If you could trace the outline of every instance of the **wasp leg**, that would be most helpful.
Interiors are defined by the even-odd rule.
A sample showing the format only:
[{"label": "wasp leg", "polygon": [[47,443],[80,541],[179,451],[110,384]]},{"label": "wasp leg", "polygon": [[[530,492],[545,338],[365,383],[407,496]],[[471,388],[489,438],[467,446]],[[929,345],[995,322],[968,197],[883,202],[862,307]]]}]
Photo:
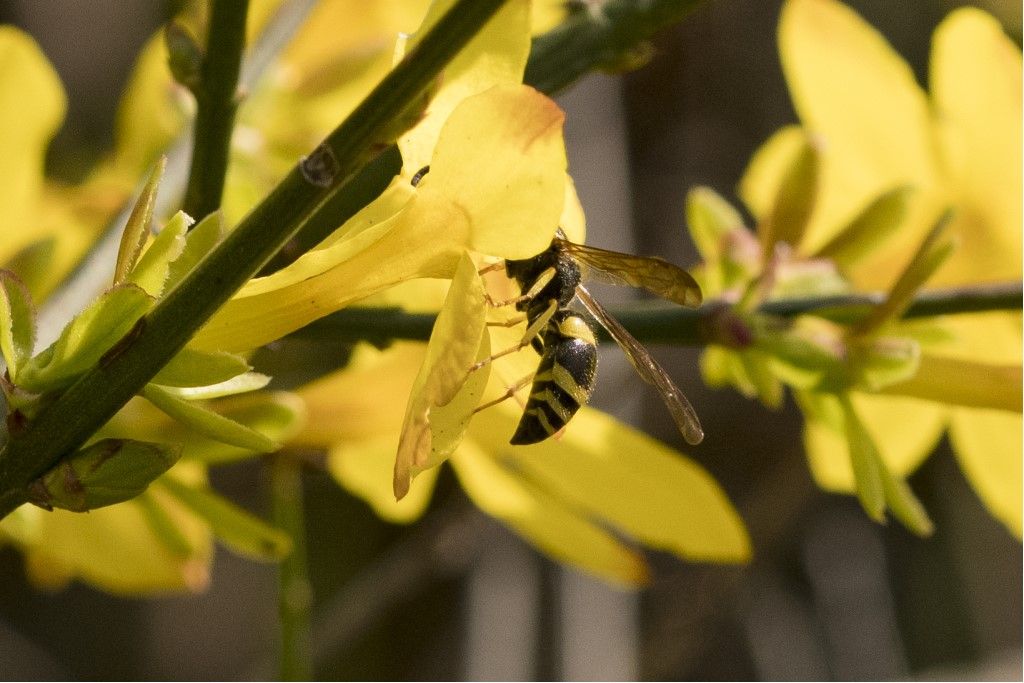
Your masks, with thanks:
[{"label": "wasp leg", "polygon": [[554,267],[550,267],[541,273],[530,288],[519,296],[506,300],[498,301],[493,300],[490,295],[485,293],[485,299],[490,306],[497,308],[530,300],[536,297],[553,278],[558,274]]},{"label": "wasp leg", "polygon": [[495,263],[488,265],[478,270],[478,275],[483,275],[487,273],[492,272],[499,270],[503,270],[505,267],[504,261],[500,261]]},{"label": "wasp leg", "polygon": [[514,317],[504,321],[490,321],[486,322],[486,326],[493,327],[513,327],[525,321],[527,316],[523,315],[521,316]]},{"label": "wasp leg", "polygon": [[514,396],[516,392],[530,384],[534,377],[533,373],[519,380],[514,384],[506,388],[506,392],[500,397],[479,406],[473,411],[475,413],[503,402]]},{"label": "wasp leg", "polygon": [[535,320],[527,329],[521,341],[515,345],[493,354],[489,357],[477,362],[470,368],[469,372],[473,372],[492,362],[496,359],[515,353],[530,345],[535,338],[543,331],[550,321],[551,318],[558,309],[558,302],[553,299],[549,303],[548,308],[540,315]]}]

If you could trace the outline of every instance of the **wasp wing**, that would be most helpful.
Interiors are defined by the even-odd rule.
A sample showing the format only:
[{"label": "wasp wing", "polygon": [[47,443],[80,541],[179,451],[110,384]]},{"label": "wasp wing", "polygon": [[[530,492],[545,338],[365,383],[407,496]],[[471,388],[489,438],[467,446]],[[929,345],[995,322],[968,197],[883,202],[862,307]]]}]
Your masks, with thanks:
[{"label": "wasp wing", "polygon": [[557,246],[575,259],[591,268],[596,279],[602,279],[612,284],[643,288],[660,297],[687,307],[698,307],[703,299],[699,285],[687,271],[661,258],[636,256],[575,243],[556,237]]},{"label": "wasp wing", "polygon": [[692,445],[702,442],[704,434],[695,410],[664,369],[658,364],[645,347],[641,344],[589,294],[583,286],[577,286],[576,296],[586,309],[608,332],[611,337],[621,348],[636,370],[640,377],[657,389],[685,440]]}]

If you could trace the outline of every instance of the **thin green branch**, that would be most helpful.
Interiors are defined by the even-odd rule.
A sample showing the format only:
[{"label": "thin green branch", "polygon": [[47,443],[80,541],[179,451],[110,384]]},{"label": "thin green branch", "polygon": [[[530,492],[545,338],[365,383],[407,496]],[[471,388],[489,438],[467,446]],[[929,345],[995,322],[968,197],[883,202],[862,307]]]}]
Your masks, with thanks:
[{"label": "thin green branch", "polygon": [[272,518],[275,526],[288,534],[292,541],[292,551],[278,566],[280,645],[279,676],[282,681],[312,680],[312,655],[310,635],[310,610],[312,602],[311,587],[307,573],[306,531],[300,461],[284,455],[274,456],[270,469],[271,477]]},{"label": "thin green branch", "polygon": [[[354,342],[365,341],[381,346],[396,340],[428,340],[436,316],[429,314],[411,314],[396,308],[364,308],[354,307],[332,314],[296,332],[293,336]],[[701,330],[707,320],[720,307],[715,301],[695,310],[661,303],[612,309],[613,315],[640,341],[649,344],[704,345],[708,342]],[[993,311],[1021,310],[1022,288],[1020,282],[924,292],[915,299],[904,315],[903,319]],[[884,294],[853,295],[771,301],[758,309],[760,313],[787,319],[810,313],[839,323],[851,323],[863,318],[871,309],[886,299]],[[602,331],[602,341],[611,341]]]},{"label": "thin green branch", "polygon": [[578,7],[565,23],[534,40],[525,77],[526,82],[546,93],[554,93],[562,90],[587,73],[600,69],[616,71],[635,65],[646,41],[665,28],[677,23],[687,14],[700,4],[700,0],[586,0],[574,3]]},{"label": "thin green branch", "polygon": [[198,83],[194,89],[197,105],[190,175],[182,209],[198,221],[220,208],[227,167],[230,143],[238,101],[237,90],[242,54],[244,48],[249,0],[212,0],[207,42]]},{"label": "thin green branch", "polygon": [[[550,96],[564,89],[592,70],[613,67],[620,64],[658,31],[678,21],[698,4],[701,0],[605,0],[573,12],[567,20],[554,29],[533,39],[531,50],[523,82]],[[375,199],[401,169],[401,159],[396,146],[392,146],[374,162],[365,166],[351,183],[335,191],[318,211],[300,229],[293,240],[266,266],[265,274],[283,267],[323,240],[359,210]]]},{"label": "thin green branch", "polygon": [[142,320],[133,332],[133,340],[85,374],[8,441],[0,455],[0,519],[15,508],[6,504],[8,491],[22,489],[87,440],[156,374],[236,290],[280,250],[334,189],[349,181],[361,165],[367,163],[402,132],[395,124],[420,99],[444,67],[502,6],[504,0],[460,0],[352,113],[308,158],[302,160],[288,175],[205,259]]}]

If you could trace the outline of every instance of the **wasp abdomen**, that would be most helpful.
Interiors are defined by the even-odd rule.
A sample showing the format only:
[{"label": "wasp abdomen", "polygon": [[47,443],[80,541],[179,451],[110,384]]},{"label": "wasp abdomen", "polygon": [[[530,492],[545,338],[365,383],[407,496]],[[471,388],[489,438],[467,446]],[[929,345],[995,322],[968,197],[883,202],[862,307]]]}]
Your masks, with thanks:
[{"label": "wasp abdomen", "polygon": [[568,311],[561,311],[544,332],[543,353],[523,415],[509,443],[516,445],[537,443],[558,432],[589,399],[593,389],[597,363],[596,341],[589,325],[579,316]]}]

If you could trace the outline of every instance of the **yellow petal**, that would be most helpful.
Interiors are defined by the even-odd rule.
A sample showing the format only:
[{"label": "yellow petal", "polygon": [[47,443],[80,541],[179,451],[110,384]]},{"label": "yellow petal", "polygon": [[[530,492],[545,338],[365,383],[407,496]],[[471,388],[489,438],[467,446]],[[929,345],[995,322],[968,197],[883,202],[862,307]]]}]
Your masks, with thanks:
[{"label": "yellow petal", "polygon": [[[172,501],[161,499],[161,505],[191,544],[193,553],[187,556],[176,555],[159,537],[147,519],[142,506],[134,501],[95,510],[85,514],[56,510],[51,513],[26,505],[14,514],[33,518],[31,523],[38,527],[38,542],[27,544],[26,552],[38,578],[51,584],[62,576],[81,579],[109,592],[134,595],[165,591],[200,590],[207,585],[212,546],[209,535],[197,521]],[[13,524],[6,519],[0,525],[9,534]],[[12,534],[17,543],[24,538]]]},{"label": "yellow petal", "polygon": [[806,135],[800,126],[785,126],[777,131],[756,150],[750,161],[738,186],[738,193],[752,215],[758,220],[764,219],[772,209],[786,171],[795,155],[806,141]]},{"label": "yellow petal", "polygon": [[950,14],[935,32],[931,61],[931,85],[941,131],[949,184],[957,199],[957,220],[949,230],[959,238],[959,249],[951,262],[938,273],[936,282],[951,284],[1021,279],[1021,204],[1022,166],[1021,51],[1004,33],[996,20],[981,10],[964,8]]},{"label": "yellow petal", "polygon": [[[396,343],[383,352],[367,345],[358,345],[346,369],[329,375],[303,387],[298,394],[307,406],[307,419],[303,430],[289,443],[323,448],[338,442],[357,441],[387,434],[396,435],[401,428],[405,407],[417,373],[423,362],[425,348],[423,344]],[[372,394],[367,394],[367,387],[373,386]]]},{"label": "yellow petal", "polygon": [[[430,163],[441,130],[449,116],[461,101],[497,85],[509,85],[521,82],[530,46],[530,3],[524,0],[510,0],[459,53],[445,69],[438,88],[421,120],[398,141],[403,160],[403,175],[408,177]],[[404,54],[412,53],[416,44],[443,15],[455,4],[454,0],[437,0],[431,6],[419,31],[407,43]]]},{"label": "yellow petal", "polygon": [[[669,551],[689,560],[740,562],[750,558],[750,544],[743,522],[714,479],[696,463],[670,448],[598,411],[583,408],[573,417],[561,439],[549,439],[535,445],[515,449],[508,457],[536,482],[590,517],[602,520],[651,547]],[[488,429],[488,423],[509,412],[496,410],[488,416],[480,415],[481,428]]]},{"label": "yellow petal", "polygon": [[468,255],[463,255],[444,305],[435,323],[427,349],[426,357],[411,391],[394,467],[394,496],[400,500],[407,494],[411,480],[420,472],[438,465],[454,451],[460,441],[487,382],[490,369],[489,363],[472,372],[474,362],[489,355],[489,338],[483,333],[486,314],[483,287],[474,262]]},{"label": "yellow petal", "polygon": [[572,507],[559,496],[553,495],[503,467],[484,450],[498,446],[489,439],[478,441],[465,440],[451,461],[466,493],[480,509],[508,525],[548,555],[609,581],[626,586],[644,585],[648,580],[648,569],[641,555]]},{"label": "yellow petal", "polygon": [[905,381],[886,386],[882,391],[887,394],[915,397],[952,405],[1020,412],[1022,405],[1022,374],[1020,365],[996,365],[926,355],[921,358],[919,366],[914,376]]},{"label": "yellow petal", "polygon": [[398,523],[411,523],[421,517],[429,503],[440,468],[429,469],[417,476],[406,496],[399,501],[395,499],[392,482],[395,452],[398,444],[397,428],[391,433],[364,439],[348,439],[338,443],[330,449],[328,456],[328,468],[335,479],[354,495],[358,496],[371,506],[378,516],[387,521]]},{"label": "yellow petal", "polygon": [[557,226],[565,195],[565,153],[561,133],[563,114],[551,100],[524,86],[491,89],[460,104],[442,132],[431,170],[399,213],[370,226],[362,216],[359,231],[312,251],[278,273],[251,281],[201,330],[194,344],[201,349],[244,350],[266,343],[379,290],[413,278],[450,278],[466,248],[501,257],[521,258],[538,253],[548,246]]},{"label": "yellow petal", "polygon": [[[942,434],[948,414],[948,408],[928,401],[911,398],[872,395],[857,393],[851,395],[852,403],[890,472],[899,477],[904,477],[915,470],[932,451]],[[827,490],[850,492],[855,489],[849,452],[842,427],[844,423],[834,396],[818,394],[813,396],[805,393],[797,396],[805,417],[804,440],[811,471],[817,484]]]},{"label": "yellow petal", "polygon": [[2,241],[0,248],[0,263],[10,259],[22,248],[43,236],[38,229],[38,219],[34,213],[42,192],[44,155],[49,142],[64,118],[66,101],[63,89],[56,73],[32,38],[12,26],[0,26],[0,152],[0,204],[3,208]]},{"label": "yellow petal", "polygon": [[972,486],[990,512],[1005,525],[1020,540],[1022,531],[1022,446],[1021,442],[1022,424],[1021,415],[1000,411],[962,409],[955,411],[950,428],[950,436],[960,465]]},{"label": "yellow petal", "polygon": [[909,66],[895,53],[881,35],[846,6],[834,0],[789,0],[783,9],[779,31],[780,53],[791,96],[805,128],[823,144],[825,161],[822,171],[822,192],[804,246],[812,251],[833,236],[834,230],[847,221],[872,198],[893,187],[909,184],[922,188],[935,188],[937,180],[928,103]]}]

